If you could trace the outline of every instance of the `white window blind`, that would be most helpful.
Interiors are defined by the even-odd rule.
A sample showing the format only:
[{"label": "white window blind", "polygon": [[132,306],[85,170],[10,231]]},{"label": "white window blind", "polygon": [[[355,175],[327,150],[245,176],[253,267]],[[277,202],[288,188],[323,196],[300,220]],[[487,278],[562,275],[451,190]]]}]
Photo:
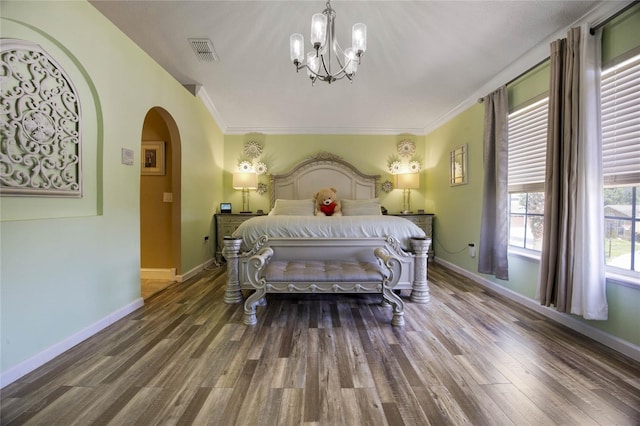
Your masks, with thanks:
[{"label": "white window blind", "polygon": [[640,183],[640,54],[626,61],[603,71],[601,83],[602,131],[603,155],[603,173],[605,184],[613,185],[636,184]]},{"label": "white window blind", "polygon": [[548,96],[534,103],[511,113],[508,119],[508,150],[508,184],[509,192],[539,192],[544,190],[548,111]]}]

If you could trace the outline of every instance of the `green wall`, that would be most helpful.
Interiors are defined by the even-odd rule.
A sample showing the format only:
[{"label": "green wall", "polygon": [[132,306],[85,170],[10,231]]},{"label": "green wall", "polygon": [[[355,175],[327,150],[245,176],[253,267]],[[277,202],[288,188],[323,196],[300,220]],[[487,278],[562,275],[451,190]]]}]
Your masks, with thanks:
[{"label": "green wall", "polygon": [[[416,143],[418,155],[422,159],[421,189],[412,193],[412,210],[420,208],[435,213],[434,230],[434,249],[437,257],[527,298],[534,300],[537,285],[539,261],[513,254],[509,258],[511,280],[503,281],[477,272],[477,257],[471,258],[468,254],[468,243],[479,243],[483,179],[482,146],[484,105],[477,104],[425,136],[407,135],[390,136],[372,135],[270,135],[258,134],[225,136],[224,165],[224,199],[233,203],[234,211],[239,211],[242,204],[240,192],[231,187],[232,174],[243,157],[244,144],[249,141],[259,141],[263,147],[263,153],[259,159],[267,164],[270,173],[277,174],[284,173],[303,159],[324,151],[338,155],[368,174],[381,174],[381,181],[393,179],[386,169],[388,158],[395,154],[397,143],[406,137]],[[589,324],[636,345],[640,344],[640,334],[636,325],[640,320],[640,290],[609,282],[607,290],[610,316],[609,321],[584,321]],[[548,80],[548,64],[543,64],[531,75],[516,82],[510,89],[510,97],[522,103],[529,96],[536,96],[545,91],[544,79]],[[462,144],[468,145],[468,185],[449,186],[449,152]],[[380,192],[382,203],[393,213],[402,208],[402,193],[395,189],[388,194]],[[250,204],[251,210],[269,210],[269,194],[259,195],[252,191]],[[260,181],[268,184],[268,177],[261,176]]]},{"label": "green wall", "polygon": [[[471,258],[466,249],[468,243],[473,242],[477,244],[480,233],[480,220],[482,205],[483,180],[482,147],[484,106],[479,104],[470,108],[426,136],[426,157],[434,161],[433,167],[428,167],[426,179],[426,197],[434,206],[435,219],[434,224],[435,253],[436,257],[459,267],[483,279],[487,280],[530,299],[534,299],[539,273],[539,261],[517,255],[509,255],[509,280],[500,280],[477,272],[477,257]],[[640,345],[640,308],[640,289],[608,281],[607,286],[607,295],[609,306],[609,319],[605,321],[587,321],[571,316],[590,325],[636,345]],[[461,143],[469,143],[469,181],[467,185],[451,187],[447,184],[448,172],[447,156],[451,149]],[[534,77],[532,84],[539,84],[538,79]]]},{"label": "green wall", "polygon": [[626,53],[635,49],[635,54],[640,46],[640,16],[640,8],[637,4],[611,21],[603,28],[602,35],[602,60],[603,64],[607,64],[618,57]]},{"label": "green wall", "polygon": [[[249,141],[258,141],[263,147],[263,152],[259,160],[268,165],[268,174],[283,174],[301,161],[322,152],[329,152],[338,156],[351,163],[364,173],[374,175],[380,175],[380,184],[386,180],[394,181],[393,176],[388,171],[387,166],[389,158],[395,155],[402,162],[407,163],[408,159],[399,157],[397,153],[397,143],[404,139],[412,140],[416,146],[416,159],[419,159],[423,166],[421,173],[421,189],[426,187],[426,169],[432,160],[424,158],[424,136],[405,135],[280,135],[251,134],[247,135],[226,135],[224,155],[225,161],[224,185],[225,191],[225,200],[232,202],[234,212],[241,210],[242,203],[241,192],[232,188],[232,173],[236,171],[239,160],[244,159],[243,152],[245,143]],[[386,193],[378,188],[381,202],[391,213],[398,213],[402,208],[402,191],[396,190]],[[270,209],[268,192],[262,196],[251,190],[250,197],[250,207],[253,212],[260,208],[267,213]],[[426,200],[423,191],[413,190],[411,198],[411,210],[424,209],[429,210],[433,206],[426,206]],[[261,175],[259,181],[268,184],[268,176]],[[318,182],[318,189],[329,185]]]},{"label": "green wall", "polygon": [[[534,301],[539,273],[539,260],[517,255],[509,255],[509,280],[505,281],[477,272],[477,258],[469,257],[466,247],[469,242],[477,243],[480,232],[480,219],[482,204],[483,168],[482,163],[483,105],[477,104],[462,113],[426,136],[426,157],[434,161],[433,167],[428,167],[426,193],[427,203],[434,205],[435,221],[434,229],[436,257],[451,263],[469,272]],[[577,317],[572,317],[635,345],[640,345],[640,288],[609,281],[607,283],[607,296],[609,307],[609,319],[605,321],[587,321]],[[603,62],[609,61],[631,49],[637,49],[640,44],[640,7],[636,6],[610,22],[603,30]],[[545,62],[509,85],[509,100],[511,109],[543,94],[548,91],[549,63]],[[451,187],[447,185],[448,168],[447,153],[454,147],[464,142],[469,144],[469,183],[464,187]]]},{"label": "green wall", "polygon": [[[176,122],[182,143],[182,162],[190,167],[183,167],[182,186],[182,271],[188,271],[212,256],[203,243],[203,235],[210,234],[212,211],[222,199],[223,135],[201,101],[194,97],[87,2],[19,2],[1,1],[0,37],[25,39],[39,44],[68,71],[82,92],[85,195],[81,200],[68,199],[0,197],[0,238],[1,242],[0,263],[0,370],[3,374],[18,367],[34,357],[40,359],[52,348],[140,302],[140,213],[139,202],[140,168],[140,144],[144,117],[151,108],[158,106],[168,111]],[[135,150],[135,161],[132,167],[121,164],[121,147]]]},{"label": "green wall", "polygon": [[[423,166],[420,191],[413,191],[411,207],[435,213],[435,256],[477,275],[477,258],[467,256],[467,243],[478,241],[482,187],[482,105],[475,105],[426,136],[404,135],[223,135],[205,107],[87,2],[57,2],[1,1],[0,6],[0,36],[33,40],[54,56],[78,83],[86,113],[83,127],[85,194],[82,200],[0,197],[0,370],[3,375],[37,358],[43,363],[42,354],[74,336],[78,336],[140,301],[140,241],[139,174],[140,142],[144,117],[151,108],[158,106],[169,112],[177,124],[181,142],[182,164],[181,231],[182,273],[193,270],[211,257],[211,248],[203,244],[203,235],[211,235],[211,215],[221,201],[231,201],[236,206],[241,206],[241,194],[231,188],[231,180],[246,141],[257,140],[264,145],[263,159],[272,174],[284,173],[304,158],[326,151],[340,156],[368,174],[381,174],[381,181],[393,179],[387,170],[388,159],[396,154],[397,143],[406,137],[414,141]],[[633,344],[640,344],[640,290],[610,283],[608,289],[610,320],[589,323]],[[491,280],[530,299],[534,296],[538,262],[510,256],[510,281]],[[448,184],[448,157],[451,149],[467,143],[469,154],[469,184],[453,187]],[[402,209],[402,192],[395,190],[388,194],[380,192],[382,202],[392,213]],[[251,209],[269,210],[269,197],[251,193]],[[135,150],[135,166],[120,164],[121,147]]]}]

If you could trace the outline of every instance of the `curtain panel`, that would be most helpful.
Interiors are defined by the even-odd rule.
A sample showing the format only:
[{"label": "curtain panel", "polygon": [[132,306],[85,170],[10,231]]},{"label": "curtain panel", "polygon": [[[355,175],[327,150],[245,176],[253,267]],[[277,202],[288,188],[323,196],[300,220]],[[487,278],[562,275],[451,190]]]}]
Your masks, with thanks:
[{"label": "curtain panel", "polygon": [[588,319],[606,319],[608,315],[605,288],[603,239],[602,162],[602,151],[600,126],[599,87],[599,37],[590,37],[587,25],[570,29],[566,39],[556,40],[551,45],[551,59],[545,190],[544,226],[538,292],[538,296],[543,306],[555,306],[558,311],[581,315]]},{"label": "curtain panel", "polygon": [[508,98],[506,84],[484,98],[485,111],[484,120],[484,154],[483,158],[485,178],[483,192],[483,200],[478,261],[478,272],[494,275],[500,279],[508,280],[508,190],[507,186],[508,158]]}]

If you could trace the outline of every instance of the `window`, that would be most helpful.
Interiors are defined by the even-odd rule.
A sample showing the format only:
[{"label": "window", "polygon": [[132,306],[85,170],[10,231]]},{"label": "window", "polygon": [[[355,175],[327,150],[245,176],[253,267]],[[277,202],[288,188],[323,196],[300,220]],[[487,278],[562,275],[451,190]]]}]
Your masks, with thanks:
[{"label": "window", "polygon": [[510,220],[509,227],[509,245],[536,251],[541,251],[542,244],[544,209],[544,192],[529,192],[527,193],[511,193],[509,197],[510,206],[509,211]]},{"label": "window", "polygon": [[604,192],[605,238],[605,259],[608,266],[630,271],[640,271],[640,121],[640,53],[627,60],[603,70],[601,88],[603,160],[603,171],[605,186]]},{"label": "window", "polygon": [[541,251],[544,207],[544,187],[546,155],[548,97],[545,96],[511,113],[508,119],[509,132],[508,136],[509,144],[508,174],[509,190],[509,246]]},{"label": "window", "polygon": [[607,265],[625,270],[640,271],[640,215],[639,206],[640,186],[628,186],[626,187],[606,187],[604,191],[605,215],[605,259]]}]

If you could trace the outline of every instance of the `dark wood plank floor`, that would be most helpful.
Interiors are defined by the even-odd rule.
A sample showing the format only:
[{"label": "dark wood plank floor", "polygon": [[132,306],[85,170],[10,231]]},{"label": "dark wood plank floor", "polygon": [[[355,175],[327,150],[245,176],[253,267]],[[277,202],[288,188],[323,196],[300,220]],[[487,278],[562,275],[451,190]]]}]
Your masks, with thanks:
[{"label": "dark wood plank floor", "polygon": [[426,306],[407,302],[405,310],[406,326],[399,328],[390,327],[391,310],[378,304],[380,298],[372,295],[316,295],[268,296],[268,306],[258,308],[258,326],[249,327],[242,324],[242,305],[223,304],[225,270],[207,271],[186,283],[174,285],[148,299],[144,307],[1,391],[1,423],[45,425],[141,425],[152,424],[289,425],[311,424],[328,425],[504,425],[640,425],[640,364],[512,302],[493,295],[440,265],[433,265],[429,272],[432,300]]}]

